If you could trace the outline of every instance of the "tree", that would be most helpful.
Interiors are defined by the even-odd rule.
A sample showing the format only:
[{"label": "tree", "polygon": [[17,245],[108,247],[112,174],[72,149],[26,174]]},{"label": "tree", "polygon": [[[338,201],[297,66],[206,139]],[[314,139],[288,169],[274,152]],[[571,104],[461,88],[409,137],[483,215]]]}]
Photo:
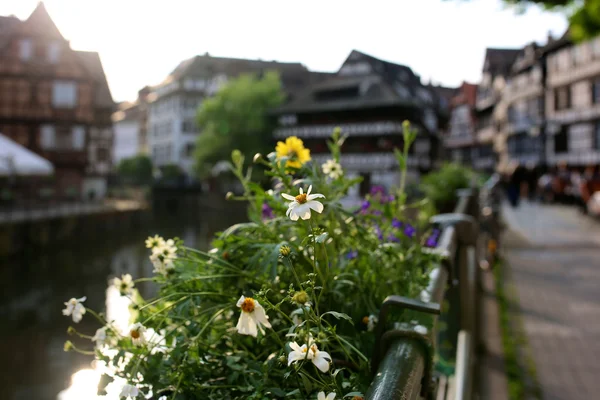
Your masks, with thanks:
[{"label": "tree", "polygon": [[218,161],[230,159],[232,150],[239,149],[250,161],[255,153],[266,151],[270,144],[274,127],[267,115],[267,111],[283,103],[284,97],[278,73],[274,72],[267,72],[261,78],[254,75],[242,75],[226,84],[214,97],[204,101],[197,114],[197,124],[201,131],[196,143],[195,158],[196,171],[200,177],[205,177],[210,174],[210,170]]},{"label": "tree", "polygon": [[503,0],[507,4],[517,6],[517,10],[524,10],[528,5],[535,4],[552,11],[563,11],[569,20],[570,36],[574,41],[580,41],[592,38],[600,33],[600,0]]},{"label": "tree", "polygon": [[139,185],[150,183],[152,179],[152,163],[150,158],[146,155],[139,154],[133,157],[124,159],[119,162],[117,169],[119,176],[129,183]]}]

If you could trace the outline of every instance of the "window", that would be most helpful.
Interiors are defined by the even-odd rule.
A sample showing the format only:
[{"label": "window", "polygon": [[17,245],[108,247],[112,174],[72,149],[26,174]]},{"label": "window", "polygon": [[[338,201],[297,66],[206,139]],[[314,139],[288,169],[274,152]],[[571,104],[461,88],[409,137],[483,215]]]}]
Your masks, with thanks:
[{"label": "window", "polygon": [[53,85],[52,96],[52,102],[53,106],[63,108],[74,108],[77,102],[77,87],[75,82],[63,81],[55,81]]},{"label": "window", "polygon": [[85,144],[85,128],[82,126],[74,126],[72,129],[72,148],[76,150],[80,150],[84,148]]},{"label": "window", "polygon": [[47,56],[48,62],[54,64],[58,63],[60,56],[60,44],[57,42],[51,42],[48,47],[47,50]]},{"label": "window", "polygon": [[40,131],[40,145],[42,149],[54,149],[56,145],[56,135],[54,126],[50,125],[42,125]]},{"label": "window", "polygon": [[597,78],[592,84],[592,103],[595,104],[599,104],[600,102],[600,78]]},{"label": "window", "polygon": [[21,60],[26,61],[28,61],[32,59],[33,55],[33,41],[30,39],[22,39],[20,42],[20,48],[19,48]]},{"label": "window", "polygon": [[594,147],[596,150],[600,150],[600,121],[596,121],[595,125],[594,126]]},{"label": "window", "polygon": [[568,131],[566,126],[563,126],[558,134],[555,135],[554,140],[554,150],[555,154],[564,153],[568,152]]},{"label": "window", "polygon": [[184,153],[184,157],[186,158],[190,158],[193,156],[195,148],[195,144],[193,143],[189,143],[185,146]]},{"label": "window", "polygon": [[555,90],[555,110],[561,110],[570,108],[571,100],[570,89],[567,85],[566,87],[559,88]]}]

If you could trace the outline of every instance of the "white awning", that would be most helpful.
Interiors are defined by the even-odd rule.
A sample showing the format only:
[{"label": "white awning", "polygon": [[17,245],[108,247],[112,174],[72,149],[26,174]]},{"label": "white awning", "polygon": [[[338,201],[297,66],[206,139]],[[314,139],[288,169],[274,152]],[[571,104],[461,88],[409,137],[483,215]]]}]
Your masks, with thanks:
[{"label": "white awning", "polygon": [[0,176],[43,176],[54,174],[54,169],[51,163],[45,159],[21,145],[13,141],[0,133]]}]

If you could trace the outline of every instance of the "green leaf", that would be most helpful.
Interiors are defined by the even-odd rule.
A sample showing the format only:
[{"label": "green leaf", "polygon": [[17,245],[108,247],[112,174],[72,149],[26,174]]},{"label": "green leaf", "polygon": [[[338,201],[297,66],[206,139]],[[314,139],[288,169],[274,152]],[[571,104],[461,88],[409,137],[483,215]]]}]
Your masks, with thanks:
[{"label": "green leaf", "polygon": [[344,313],[341,313],[333,311],[328,311],[330,312],[323,313],[321,316],[322,319],[325,315],[331,315],[338,319],[344,319],[350,321],[353,325],[353,321],[351,317]]}]

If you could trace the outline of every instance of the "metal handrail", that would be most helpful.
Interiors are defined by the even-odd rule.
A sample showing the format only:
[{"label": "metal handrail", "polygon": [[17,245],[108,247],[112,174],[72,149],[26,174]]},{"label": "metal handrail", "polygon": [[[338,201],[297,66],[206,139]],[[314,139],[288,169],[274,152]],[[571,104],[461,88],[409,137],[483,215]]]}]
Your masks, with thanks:
[{"label": "metal handrail", "polygon": [[381,400],[433,398],[437,389],[432,376],[433,353],[437,336],[437,316],[432,317],[432,330],[421,331],[415,326],[405,325],[384,333],[387,313],[386,309],[393,303],[397,306],[415,309],[421,307],[423,312],[430,312],[443,303],[448,287],[454,287],[462,277],[462,281],[458,288],[462,301],[455,305],[469,316],[461,318],[463,323],[470,331],[464,330],[459,333],[457,360],[455,371],[456,389],[454,395],[456,400],[469,400],[472,388],[473,362],[473,341],[471,337],[476,337],[476,324],[473,319],[477,313],[474,304],[468,306],[468,302],[475,303],[476,289],[478,280],[477,269],[467,251],[468,247],[472,248],[477,258],[477,222],[481,214],[480,205],[488,205],[493,191],[498,187],[498,180],[484,188],[486,193],[481,196],[474,190],[461,190],[454,214],[438,216],[437,220],[443,228],[437,251],[444,256],[444,261],[431,272],[429,286],[420,296],[420,306],[418,300],[409,301],[399,296],[391,296],[384,301],[378,325],[377,341],[373,359],[374,378],[365,398],[371,400]]}]

